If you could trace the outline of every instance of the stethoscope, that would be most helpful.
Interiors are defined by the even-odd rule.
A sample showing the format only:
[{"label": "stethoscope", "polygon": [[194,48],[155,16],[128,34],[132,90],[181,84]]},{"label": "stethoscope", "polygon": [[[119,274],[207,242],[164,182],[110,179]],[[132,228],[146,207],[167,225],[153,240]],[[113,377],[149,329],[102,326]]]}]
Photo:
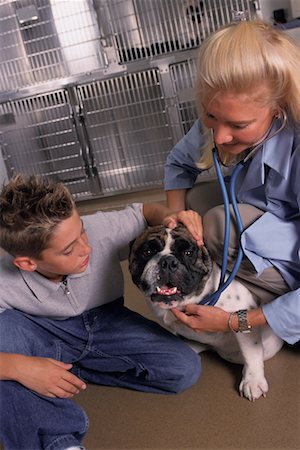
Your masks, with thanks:
[{"label": "stethoscope", "polygon": [[[244,229],[243,223],[239,212],[236,195],[236,181],[239,174],[249,160],[254,157],[258,150],[268,141],[284,129],[287,123],[287,114],[283,109],[281,112],[281,117],[282,121],[280,127],[272,133],[271,132],[274,121],[272,123],[266,134],[262,139],[249,149],[247,149],[245,157],[237,163],[231,174],[229,186],[229,196],[228,194],[224,178],[221,169],[217,147],[214,140],[213,130],[212,129],[213,145],[212,155],[218,181],[221,189],[224,205],[225,220],[224,235],[224,242],[220,280],[217,290],[198,303],[201,305],[214,306],[217,302],[221,294],[229,285],[235,277],[238,271],[244,255],[240,240]],[[231,203],[234,214],[238,233],[239,241],[237,256],[232,271],[225,281],[228,265],[228,256],[230,232],[230,205]]]}]

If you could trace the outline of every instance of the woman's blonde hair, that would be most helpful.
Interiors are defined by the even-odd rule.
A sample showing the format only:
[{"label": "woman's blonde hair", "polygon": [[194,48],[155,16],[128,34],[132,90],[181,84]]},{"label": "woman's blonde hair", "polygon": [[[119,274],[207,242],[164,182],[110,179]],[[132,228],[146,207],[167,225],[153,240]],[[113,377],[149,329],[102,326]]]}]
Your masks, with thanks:
[{"label": "woman's blonde hair", "polygon": [[[213,95],[222,92],[227,92],[239,94],[259,92],[259,96],[254,96],[253,100],[265,105],[274,106],[277,110],[284,109],[291,120],[295,123],[300,124],[300,47],[284,31],[274,28],[271,24],[258,20],[252,20],[231,24],[220,29],[208,37],[200,47],[199,54],[196,87],[196,101],[200,118],[202,114],[202,105],[208,95]],[[259,86],[267,86],[262,97]]]}]

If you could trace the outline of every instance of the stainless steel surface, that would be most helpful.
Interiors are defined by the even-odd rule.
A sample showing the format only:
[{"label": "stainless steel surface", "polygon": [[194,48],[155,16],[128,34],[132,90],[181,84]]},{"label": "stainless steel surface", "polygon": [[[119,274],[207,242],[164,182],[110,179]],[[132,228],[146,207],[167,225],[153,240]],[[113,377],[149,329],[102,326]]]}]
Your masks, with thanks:
[{"label": "stainless steel surface", "polygon": [[[55,79],[59,79],[86,71],[90,72],[97,69],[105,67],[105,54],[101,47],[98,25],[94,11],[90,0],[34,0],[4,1],[0,4],[0,74],[0,91],[10,91]],[[38,14],[37,20],[30,20],[30,14],[27,21],[20,22],[19,18],[29,6],[34,6]]]},{"label": "stainless steel surface", "polygon": [[[0,105],[0,112],[2,119],[1,129],[3,133],[2,153],[9,176],[15,171],[21,171],[27,174],[34,173],[52,177],[64,181],[75,195],[91,196],[90,179],[86,176],[84,162],[81,149],[72,120],[70,108],[70,100],[65,90],[60,90],[52,93],[34,96]],[[3,117],[7,119],[5,124]]]},{"label": "stainless steel surface", "polygon": [[203,38],[222,25],[232,21],[232,10],[252,9],[252,2],[243,0],[104,0],[0,0],[0,144],[8,177],[15,171],[32,172],[57,178],[66,182],[77,199],[98,197],[162,186],[164,160],[168,152],[190,127],[197,116],[194,101],[195,62],[198,48]]},{"label": "stainless steel surface", "polygon": [[110,0],[107,4],[114,43],[117,48],[119,61],[126,62],[138,59],[156,56],[174,51],[178,51],[197,47],[204,38],[221,26],[233,20],[233,10],[250,10],[250,1],[218,0],[139,0]]},{"label": "stainless steel surface", "polygon": [[193,58],[189,60],[170,65],[170,73],[173,86],[180,114],[180,118],[185,134],[190,129],[197,116],[197,112],[194,99],[194,87],[196,76],[196,62]]},{"label": "stainless steel surface", "polygon": [[164,103],[164,99],[158,69],[152,69],[96,82],[78,87],[79,92],[85,114],[85,123],[90,135],[95,165],[99,173],[103,193],[127,190],[129,186],[134,189],[150,186],[161,185],[163,174],[162,168],[168,151],[173,142]]}]

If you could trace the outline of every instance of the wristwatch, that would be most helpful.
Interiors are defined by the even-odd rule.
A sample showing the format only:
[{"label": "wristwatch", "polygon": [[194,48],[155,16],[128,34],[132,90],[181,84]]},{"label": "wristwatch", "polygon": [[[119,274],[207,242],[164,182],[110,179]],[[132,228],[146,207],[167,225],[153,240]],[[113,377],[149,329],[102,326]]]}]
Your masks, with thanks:
[{"label": "wristwatch", "polygon": [[247,310],[239,310],[238,312],[237,310],[238,324],[238,331],[242,333],[250,333],[252,329],[252,326],[248,323],[247,316]]}]

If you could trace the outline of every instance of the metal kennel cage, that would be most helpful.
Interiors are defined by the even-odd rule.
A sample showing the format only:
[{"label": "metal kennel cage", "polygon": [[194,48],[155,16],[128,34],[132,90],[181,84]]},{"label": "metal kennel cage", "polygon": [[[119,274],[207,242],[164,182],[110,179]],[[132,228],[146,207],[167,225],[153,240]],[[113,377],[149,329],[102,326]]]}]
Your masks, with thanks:
[{"label": "metal kennel cage", "polygon": [[162,186],[163,166],[169,150],[188,130],[197,116],[194,99],[197,50],[203,39],[216,29],[233,20],[232,10],[246,10],[252,15],[254,2],[244,0],[0,0],[0,137],[1,155],[0,160],[9,178],[14,172],[37,173],[64,181],[78,200]]}]

